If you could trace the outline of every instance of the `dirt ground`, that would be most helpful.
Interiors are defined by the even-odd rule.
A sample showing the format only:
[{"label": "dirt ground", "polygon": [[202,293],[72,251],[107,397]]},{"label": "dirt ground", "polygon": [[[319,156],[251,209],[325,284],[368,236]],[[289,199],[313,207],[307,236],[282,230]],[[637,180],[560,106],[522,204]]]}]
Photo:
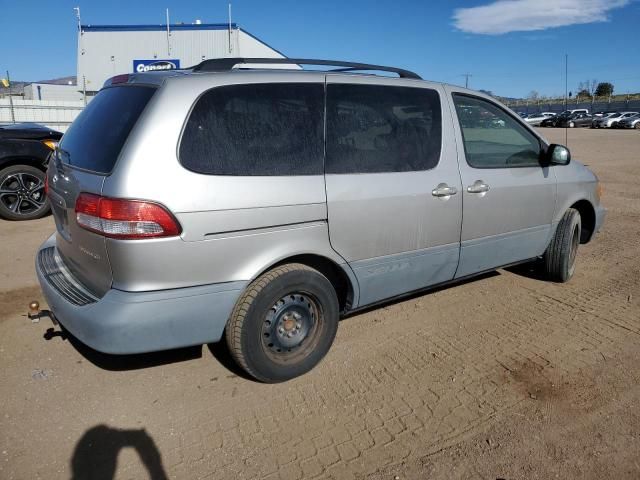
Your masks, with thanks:
[{"label": "dirt ground", "polygon": [[[258,478],[428,479],[640,478],[640,132],[631,131],[570,130],[568,142],[574,157],[590,165],[603,182],[608,217],[602,233],[580,250],[576,276],[565,286],[541,281],[525,269],[503,270],[462,284],[415,297],[345,319],[329,356],[312,373],[282,385],[263,385],[249,380],[233,367],[224,348],[214,345],[149,355],[116,357],[99,354],[60,334],[46,319],[33,325],[24,315],[30,299],[42,299],[33,272],[34,248],[54,230],[51,218],[20,224],[0,221],[2,271],[0,277],[0,479]],[[564,130],[542,130],[551,141],[564,143]]]}]

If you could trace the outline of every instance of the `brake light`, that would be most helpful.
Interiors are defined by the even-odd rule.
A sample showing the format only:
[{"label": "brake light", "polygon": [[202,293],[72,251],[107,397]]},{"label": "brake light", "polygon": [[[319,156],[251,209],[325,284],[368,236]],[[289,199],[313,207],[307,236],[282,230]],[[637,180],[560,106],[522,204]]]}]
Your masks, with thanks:
[{"label": "brake light", "polygon": [[130,75],[128,74],[121,74],[110,78],[110,84],[112,85],[116,84],[127,83],[129,79]]},{"label": "brake light", "polygon": [[115,199],[87,193],[81,193],[76,200],[75,210],[77,223],[81,227],[107,237],[119,239],[138,239],[176,236],[181,233],[181,227],[173,215],[162,205],[152,202],[140,200]]}]

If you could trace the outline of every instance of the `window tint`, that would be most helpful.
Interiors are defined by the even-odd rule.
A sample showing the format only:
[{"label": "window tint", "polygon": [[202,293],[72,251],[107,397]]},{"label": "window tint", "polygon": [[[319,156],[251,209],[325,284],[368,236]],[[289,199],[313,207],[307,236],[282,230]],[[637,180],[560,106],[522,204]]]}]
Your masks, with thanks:
[{"label": "window tint", "polygon": [[425,170],[435,167],[439,161],[441,146],[441,113],[439,96],[436,91],[422,88],[394,87],[374,85],[330,84],[327,90],[326,172],[336,174],[359,173],[398,172]]},{"label": "window tint", "polygon": [[266,176],[281,175],[317,175],[323,173],[323,106],[324,86],[320,84],[251,84],[219,87],[206,92],[196,103],[186,125],[181,142],[179,154],[182,165],[195,172],[216,175]]},{"label": "window tint", "polygon": [[72,124],[62,138],[58,152],[62,162],[99,173],[111,173],[118,156],[132,128],[155,91],[155,88],[139,86],[121,86],[101,90],[84,109]]},{"label": "window tint", "polygon": [[471,166],[477,168],[500,168],[534,166],[540,166],[540,144],[537,138],[516,120],[495,104],[478,98],[457,94],[453,95],[457,115],[461,126],[467,162]]}]

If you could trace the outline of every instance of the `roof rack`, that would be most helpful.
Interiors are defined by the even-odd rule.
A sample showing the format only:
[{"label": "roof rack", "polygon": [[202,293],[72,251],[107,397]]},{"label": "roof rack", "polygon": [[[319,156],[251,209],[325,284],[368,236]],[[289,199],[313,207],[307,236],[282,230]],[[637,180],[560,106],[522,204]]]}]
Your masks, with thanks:
[{"label": "roof rack", "polygon": [[292,65],[319,65],[345,67],[331,71],[382,71],[396,73],[401,78],[418,79],[422,79],[419,75],[413,72],[399,68],[368,64],[339,61],[316,59],[288,58],[220,58],[205,60],[189,69],[199,72],[220,72],[229,71],[239,65],[248,64],[269,64]]}]

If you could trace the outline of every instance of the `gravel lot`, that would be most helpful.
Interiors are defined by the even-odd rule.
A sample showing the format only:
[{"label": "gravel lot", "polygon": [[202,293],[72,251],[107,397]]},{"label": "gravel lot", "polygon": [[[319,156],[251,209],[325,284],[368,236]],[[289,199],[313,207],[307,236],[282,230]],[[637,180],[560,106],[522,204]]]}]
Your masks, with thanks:
[{"label": "gravel lot", "polygon": [[[636,131],[570,130],[568,142],[574,157],[590,165],[602,180],[608,217],[602,232],[579,252],[576,276],[565,286],[543,282],[522,269],[499,272],[347,318],[341,324],[336,341],[326,360],[309,375],[281,385],[262,385],[247,379],[233,367],[224,349],[216,345],[142,356],[114,357],[99,354],[54,331],[48,319],[32,325],[25,316],[28,301],[41,298],[33,270],[34,249],[54,230],[52,218],[26,223],[0,222],[2,268],[0,278],[0,399],[0,479],[124,478],[317,478],[425,479],[640,478],[640,134]],[[564,144],[564,130],[546,129],[542,133],[553,141]]]}]

